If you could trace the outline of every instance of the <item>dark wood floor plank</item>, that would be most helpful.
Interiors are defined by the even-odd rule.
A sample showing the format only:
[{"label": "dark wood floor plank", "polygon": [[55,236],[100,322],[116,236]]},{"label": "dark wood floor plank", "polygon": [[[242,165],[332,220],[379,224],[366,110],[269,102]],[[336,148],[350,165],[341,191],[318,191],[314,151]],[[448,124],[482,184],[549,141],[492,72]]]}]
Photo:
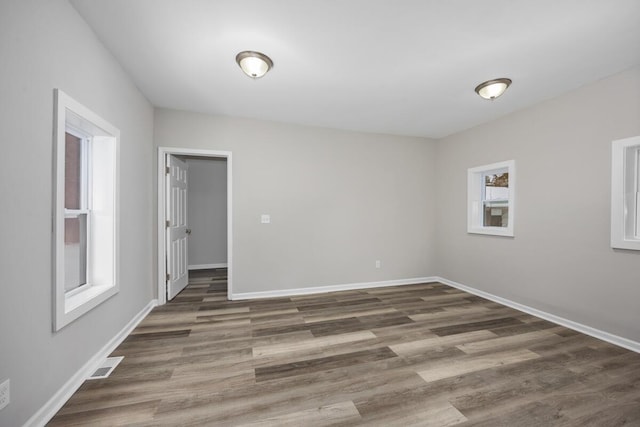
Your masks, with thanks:
[{"label": "dark wood floor plank", "polygon": [[352,300],[329,302],[324,302],[298,306],[299,311],[307,311],[318,310],[341,307],[348,307],[359,306],[367,304],[383,305],[382,301],[377,298],[363,298],[361,299]]},{"label": "dark wood floor plank", "polygon": [[152,420],[154,414],[160,402],[159,400],[152,400],[139,403],[129,404],[125,404],[115,407],[111,407],[89,410],[82,412],[58,415],[47,425],[51,427],[58,426],[64,427],[75,426],[88,426],[87,419],[91,419],[91,424],[96,425],[124,426],[131,425],[131,423]]},{"label": "dark wood floor plank", "polygon": [[307,360],[281,365],[268,366],[255,369],[256,379],[257,382],[266,381],[272,379],[280,378],[321,371],[354,365],[396,357],[398,356],[387,347],[383,347],[375,349],[344,354],[333,356]]},{"label": "dark wood floor plank", "polygon": [[528,402],[519,406],[507,408],[493,408],[490,415],[478,420],[470,420],[458,426],[491,427],[513,427],[515,426],[522,427],[558,426],[567,425],[573,421],[565,416],[557,412],[553,407],[537,402]]},{"label": "dark wood floor plank", "polygon": [[131,334],[127,339],[128,341],[149,340],[166,339],[186,337],[191,333],[191,329],[182,329],[178,330],[174,330],[158,332],[146,333],[140,333],[136,332]]},{"label": "dark wood floor plank", "polygon": [[507,317],[505,318],[501,318],[483,321],[466,323],[436,328],[431,328],[431,331],[437,335],[442,336],[452,335],[467,332],[487,329],[498,328],[504,326],[511,326],[517,324],[521,324],[524,322],[512,317]]}]

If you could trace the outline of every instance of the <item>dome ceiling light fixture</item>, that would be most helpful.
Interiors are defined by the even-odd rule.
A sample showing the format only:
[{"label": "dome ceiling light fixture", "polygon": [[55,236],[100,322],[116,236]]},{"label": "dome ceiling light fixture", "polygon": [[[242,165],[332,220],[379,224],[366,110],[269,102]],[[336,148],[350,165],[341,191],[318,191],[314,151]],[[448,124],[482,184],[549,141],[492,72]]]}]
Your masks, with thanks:
[{"label": "dome ceiling light fixture", "polygon": [[265,75],[274,66],[273,62],[269,57],[262,53],[254,51],[242,51],[236,55],[236,61],[245,74],[253,79],[257,79]]},{"label": "dome ceiling light fixture", "polygon": [[480,84],[475,88],[475,92],[480,96],[485,99],[489,100],[493,100],[503,94],[513,81],[508,78],[499,78],[487,81]]}]

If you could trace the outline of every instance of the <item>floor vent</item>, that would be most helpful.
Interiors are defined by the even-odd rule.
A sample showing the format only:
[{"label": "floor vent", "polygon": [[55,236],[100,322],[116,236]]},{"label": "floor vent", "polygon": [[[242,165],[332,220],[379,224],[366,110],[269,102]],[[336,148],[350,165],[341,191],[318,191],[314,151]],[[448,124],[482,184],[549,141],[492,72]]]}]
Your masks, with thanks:
[{"label": "floor vent", "polygon": [[123,356],[119,357],[110,357],[105,360],[99,368],[97,368],[95,372],[86,379],[90,380],[97,379],[102,379],[107,378],[118,365],[124,358]]}]

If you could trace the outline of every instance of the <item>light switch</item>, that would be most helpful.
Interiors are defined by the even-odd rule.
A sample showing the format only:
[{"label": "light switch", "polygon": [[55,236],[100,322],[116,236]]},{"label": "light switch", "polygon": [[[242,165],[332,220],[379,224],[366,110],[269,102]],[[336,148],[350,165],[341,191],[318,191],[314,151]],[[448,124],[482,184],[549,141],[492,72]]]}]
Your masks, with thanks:
[{"label": "light switch", "polygon": [[261,223],[266,224],[270,223],[270,215],[268,214],[262,214],[261,217]]}]

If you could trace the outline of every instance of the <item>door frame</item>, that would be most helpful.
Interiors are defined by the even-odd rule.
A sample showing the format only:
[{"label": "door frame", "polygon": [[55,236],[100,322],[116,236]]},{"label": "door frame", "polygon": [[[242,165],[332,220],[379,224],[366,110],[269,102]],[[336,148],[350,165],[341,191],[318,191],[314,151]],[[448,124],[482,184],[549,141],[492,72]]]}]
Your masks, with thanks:
[{"label": "door frame", "polygon": [[166,257],[167,253],[166,242],[166,186],[165,172],[167,155],[184,155],[215,158],[224,158],[227,162],[227,262],[228,274],[227,299],[231,300],[233,294],[232,289],[233,267],[232,256],[233,252],[232,223],[232,152],[228,151],[209,150],[172,147],[158,147],[157,182],[158,215],[157,232],[157,246],[158,250],[157,267],[158,272],[157,281],[157,291],[158,305],[164,305],[167,301],[166,264]]}]

